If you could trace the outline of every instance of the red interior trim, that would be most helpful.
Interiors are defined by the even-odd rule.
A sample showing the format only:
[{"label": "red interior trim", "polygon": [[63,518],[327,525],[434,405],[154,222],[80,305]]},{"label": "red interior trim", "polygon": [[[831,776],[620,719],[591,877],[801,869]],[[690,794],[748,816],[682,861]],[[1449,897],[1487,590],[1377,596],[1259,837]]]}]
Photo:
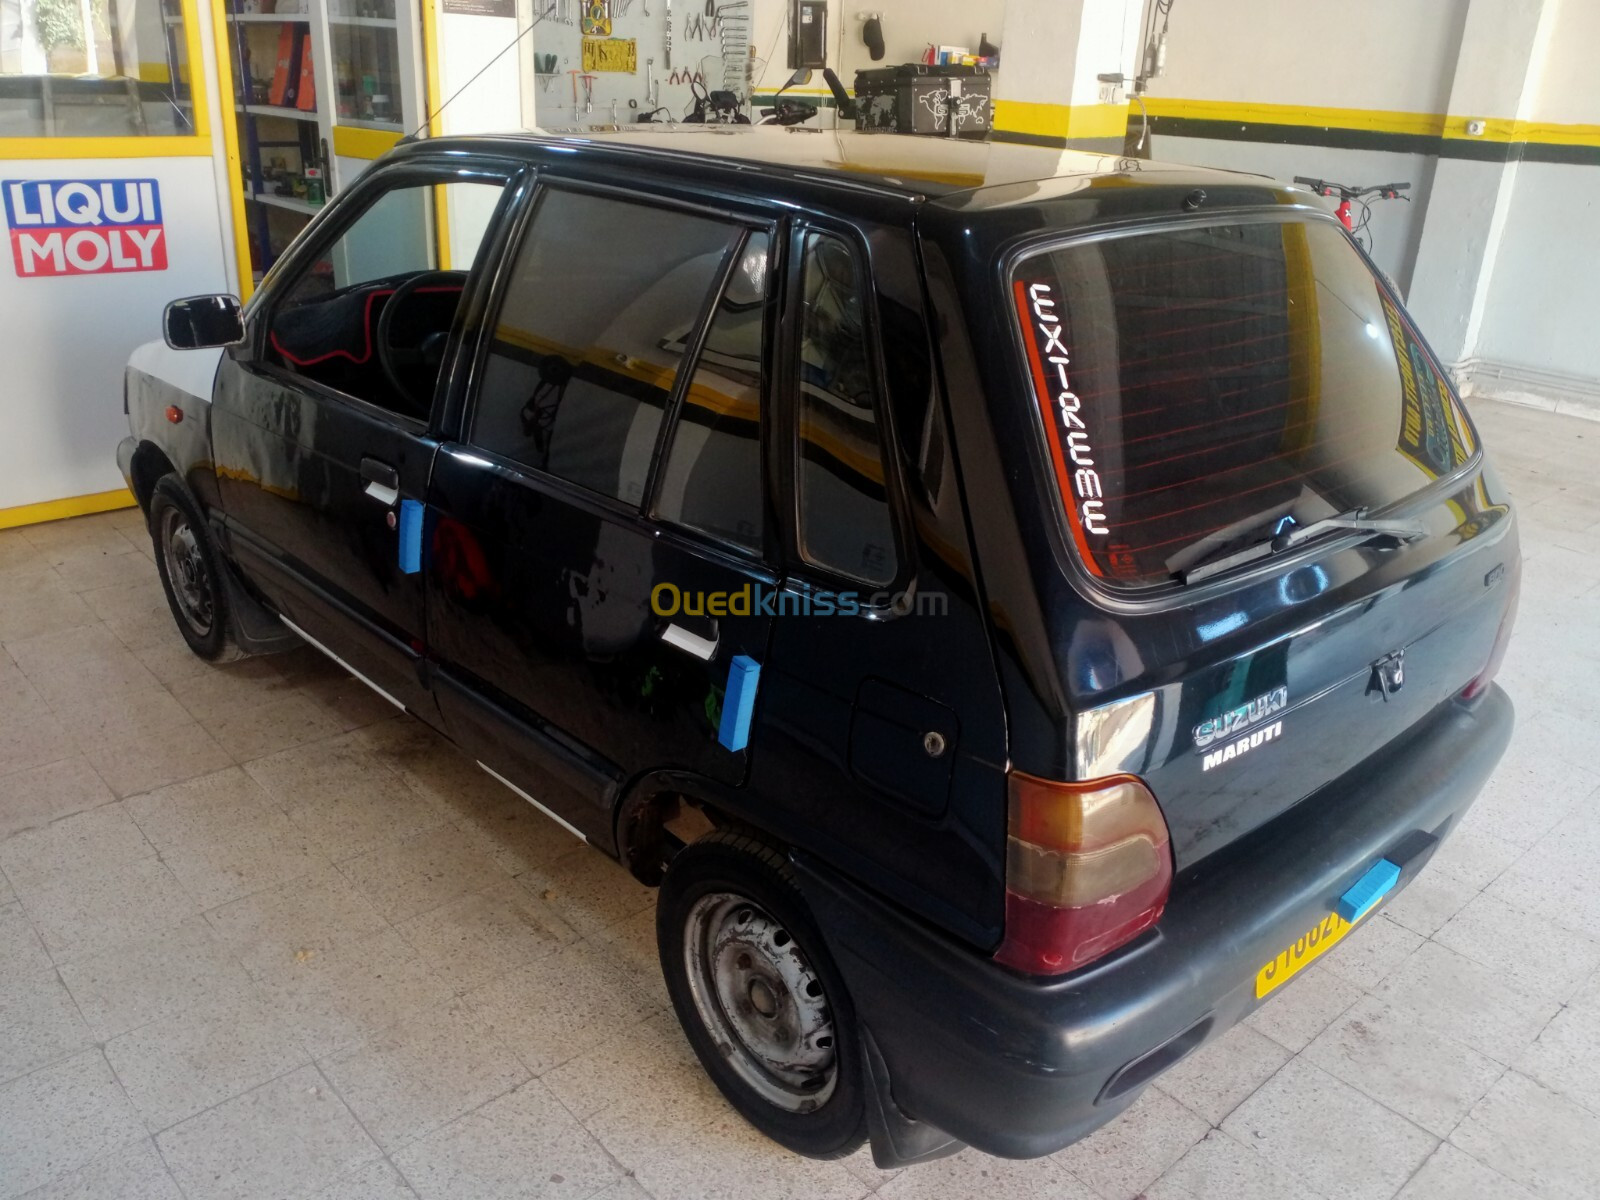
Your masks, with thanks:
[{"label": "red interior trim", "polygon": [[[373,353],[373,335],[372,310],[375,301],[381,297],[393,296],[398,289],[380,289],[369,293],[362,317],[365,346],[363,353],[358,357],[347,350],[335,350],[313,358],[301,359],[288,352],[279,341],[275,332],[270,335],[269,340],[274,350],[287,361],[299,367],[311,366],[341,356],[358,365],[362,365],[370,361]],[[453,292],[459,295],[464,289],[460,287],[426,287],[418,289],[415,294],[440,293]]]}]

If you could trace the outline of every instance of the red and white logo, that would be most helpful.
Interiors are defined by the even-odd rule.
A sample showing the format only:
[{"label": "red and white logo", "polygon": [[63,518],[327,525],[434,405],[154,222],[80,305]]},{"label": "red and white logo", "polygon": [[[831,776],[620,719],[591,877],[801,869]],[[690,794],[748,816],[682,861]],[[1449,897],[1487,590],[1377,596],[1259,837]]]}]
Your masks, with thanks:
[{"label": "red and white logo", "polygon": [[157,180],[151,179],[122,179],[114,180],[0,180],[15,270],[22,277],[167,270],[167,255]]}]

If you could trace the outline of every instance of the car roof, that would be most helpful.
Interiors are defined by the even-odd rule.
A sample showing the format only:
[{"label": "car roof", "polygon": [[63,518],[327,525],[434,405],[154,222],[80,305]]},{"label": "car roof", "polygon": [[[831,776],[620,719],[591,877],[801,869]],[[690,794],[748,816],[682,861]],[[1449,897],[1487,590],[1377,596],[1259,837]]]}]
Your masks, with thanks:
[{"label": "car roof", "polygon": [[820,129],[744,126],[644,124],[635,126],[529,130],[478,136],[457,136],[412,144],[450,149],[508,148],[512,145],[573,150],[584,146],[647,159],[721,160],[734,167],[872,190],[921,201],[973,204],[973,193],[982,191],[984,208],[1045,199],[1093,187],[1252,185],[1274,190],[1282,187],[1262,177],[1122,156],[1006,142],[860,132],[850,128]]}]

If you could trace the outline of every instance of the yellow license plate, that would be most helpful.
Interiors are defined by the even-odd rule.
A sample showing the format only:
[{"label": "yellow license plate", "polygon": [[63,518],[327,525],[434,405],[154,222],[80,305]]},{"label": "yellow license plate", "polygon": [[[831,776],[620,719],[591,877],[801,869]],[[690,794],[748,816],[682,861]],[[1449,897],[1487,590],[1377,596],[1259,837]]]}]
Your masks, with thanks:
[{"label": "yellow license plate", "polygon": [[1331,911],[1322,920],[1260,969],[1256,975],[1255,994],[1258,999],[1265,997],[1336,945],[1355,926]]}]

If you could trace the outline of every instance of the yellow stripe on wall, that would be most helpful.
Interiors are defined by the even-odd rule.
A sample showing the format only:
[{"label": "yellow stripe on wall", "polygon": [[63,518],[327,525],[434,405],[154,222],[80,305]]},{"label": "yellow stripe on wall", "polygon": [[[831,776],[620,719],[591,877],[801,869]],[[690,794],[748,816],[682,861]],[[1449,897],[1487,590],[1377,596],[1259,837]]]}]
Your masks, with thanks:
[{"label": "yellow stripe on wall", "polygon": [[1130,109],[1125,105],[1094,104],[1077,106],[1006,99],[996,99],[994,106],[994,127],[997,131],[1052,138],[1123,138],[1127,129]]},{"label": "yellow stripe on wall", "polygon": [[17,527],[96,513],[123,509],[135,506],[137,501],[127,488],[120,488],[112,491],[0,509],[0,529]]},{"label": "yellow stripe on wall", "polygon": [[[1151,97],[1145,97],[1150,116],[1246,124],[1272,124],[1358,130],[1499,143],[1534,143],[1550,145],[1600,146],[1600,125],[1554,123],[1399,111]],[[1470,120],[1483,120],[1486,127],[1481,135],[1468,135],[1467,126]]]},{"label": "yellow stripe on wall", "polygon": [[1398,111],[1165,98],[1145,96],[1145,102],[1151,117],[1167,117],[1255,124],[1259,123],[1369,130],[1381,132],[1439,136],[1444,132],[1446,117],[1442,114],[1402,112]]}]

